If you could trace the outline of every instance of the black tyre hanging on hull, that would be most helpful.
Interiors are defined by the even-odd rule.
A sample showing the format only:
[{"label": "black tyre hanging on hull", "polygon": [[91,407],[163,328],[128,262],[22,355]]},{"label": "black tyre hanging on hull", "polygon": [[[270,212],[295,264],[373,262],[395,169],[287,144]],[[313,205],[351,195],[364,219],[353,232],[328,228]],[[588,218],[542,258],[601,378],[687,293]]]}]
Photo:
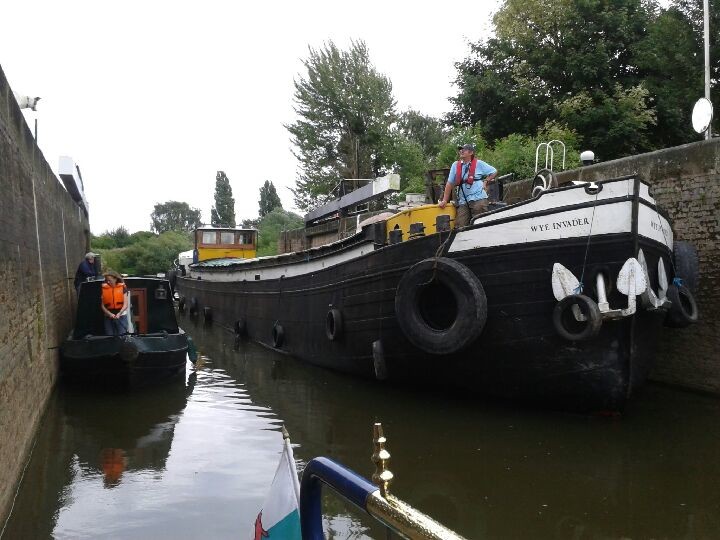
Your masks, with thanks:
[{"label": "black tyre hanging on hull", "polygon": [[469,268],[452,259],[440,257],[426,259],[414,265],[407,270],[398,284],[395,300],[395,309],[398,322],[407,339],[415,346],[425,352],[438,355],[452,354],[463,349],[475,341],[482,333],[487,317],[487,299],[480,280]]}]

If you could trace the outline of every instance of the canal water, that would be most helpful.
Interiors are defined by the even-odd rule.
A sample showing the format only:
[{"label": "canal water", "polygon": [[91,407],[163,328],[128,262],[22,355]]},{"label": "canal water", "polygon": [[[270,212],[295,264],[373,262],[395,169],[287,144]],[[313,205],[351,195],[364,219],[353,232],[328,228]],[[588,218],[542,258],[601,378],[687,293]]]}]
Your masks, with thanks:
[{"label": "canal water", "polygon": [[[283,422],[290,433],[299,467],[315,456],[328,456],[369,477],[374,469],[371,462],[373,421],[382,421],[392,456],[389,467],[396,475],[390,491],[466,537],[499,539],[720,538],[720,400],[655,386],[648,386],[622,417],[592,417],[533,410],[422,389],[405,388],[351,378],[309,366],[256,345],[242,344],[236,351],[233,335],[222,329],[195,325],[187,316],[180,320],[194,339],[202,357],[184,380],[141,392],[113,393],[59,387],[50,401],[2,539],[87,538],[158,539],[211,538],[250,538],[253,524],[274,474],[283,442],[280,429]],[[326,536],[335,539],[386,538],[386,532],[357,510],[326,492],[324,503]]]}]

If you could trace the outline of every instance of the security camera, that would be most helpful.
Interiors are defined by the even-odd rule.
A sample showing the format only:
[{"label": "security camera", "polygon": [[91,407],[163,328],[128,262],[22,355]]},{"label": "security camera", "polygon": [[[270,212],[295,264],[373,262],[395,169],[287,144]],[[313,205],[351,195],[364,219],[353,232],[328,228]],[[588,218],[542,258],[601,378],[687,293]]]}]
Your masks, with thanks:
[{"label": "security camera", "polygon": [[36,108],[38,101],[42,98],[36,97],[22,96],[15,94],[16,99],[21,109],[30,109],[36,112]]}]

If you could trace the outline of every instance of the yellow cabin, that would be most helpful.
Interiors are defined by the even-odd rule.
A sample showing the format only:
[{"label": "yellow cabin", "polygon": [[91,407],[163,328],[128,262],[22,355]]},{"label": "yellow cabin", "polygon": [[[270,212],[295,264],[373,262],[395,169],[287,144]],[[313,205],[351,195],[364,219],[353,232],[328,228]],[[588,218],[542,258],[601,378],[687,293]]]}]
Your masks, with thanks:
[{"label": "yellow cabin", "polygon": [[255,258],[257,249],[257,229],[251,229],[216,227],[203,227],[195,230],[195,262],[220,258]]}]

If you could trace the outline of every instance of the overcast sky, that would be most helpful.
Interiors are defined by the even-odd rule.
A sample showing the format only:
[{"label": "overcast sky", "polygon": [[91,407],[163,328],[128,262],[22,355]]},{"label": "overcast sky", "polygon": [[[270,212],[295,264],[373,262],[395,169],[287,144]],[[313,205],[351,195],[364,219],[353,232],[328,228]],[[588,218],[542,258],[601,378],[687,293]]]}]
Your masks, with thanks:
[{"label": "overcast sky", "polygon": [[487,37],[497,0],[481,0],[454,11],[453,6],[435,1],[292,2],[148,1],[103,2],[95,1],[3,2],[0,36],[0,64],[15,93],[41,97],[37,112],[24,112],[30,128],[38,118],[38,144],[55,173],[60,155],[70,155],[81,168],[90,209],[91,230],[96,234],[123,225],[130,231],[148,230],[154,203],[180,200],[201,209],[204,221],[209,221],[216,171],[225,170],[233,189],[238,220],[257,216],[260,185],[267,179],[275,184],[285,208],[295,210],[289,188],[295,185],[297,165],[284,124],[293,123],[293,79],[303,75],[302,60],[307,57],[308,46],[319,47],[329,39],[345,49],[353,38],[365,40],[375,67],[391,79],[399,111],[413,108],[436,117],[451,109],[447,98],[453,95],[454,63],[468,55],[468,42]]}]

